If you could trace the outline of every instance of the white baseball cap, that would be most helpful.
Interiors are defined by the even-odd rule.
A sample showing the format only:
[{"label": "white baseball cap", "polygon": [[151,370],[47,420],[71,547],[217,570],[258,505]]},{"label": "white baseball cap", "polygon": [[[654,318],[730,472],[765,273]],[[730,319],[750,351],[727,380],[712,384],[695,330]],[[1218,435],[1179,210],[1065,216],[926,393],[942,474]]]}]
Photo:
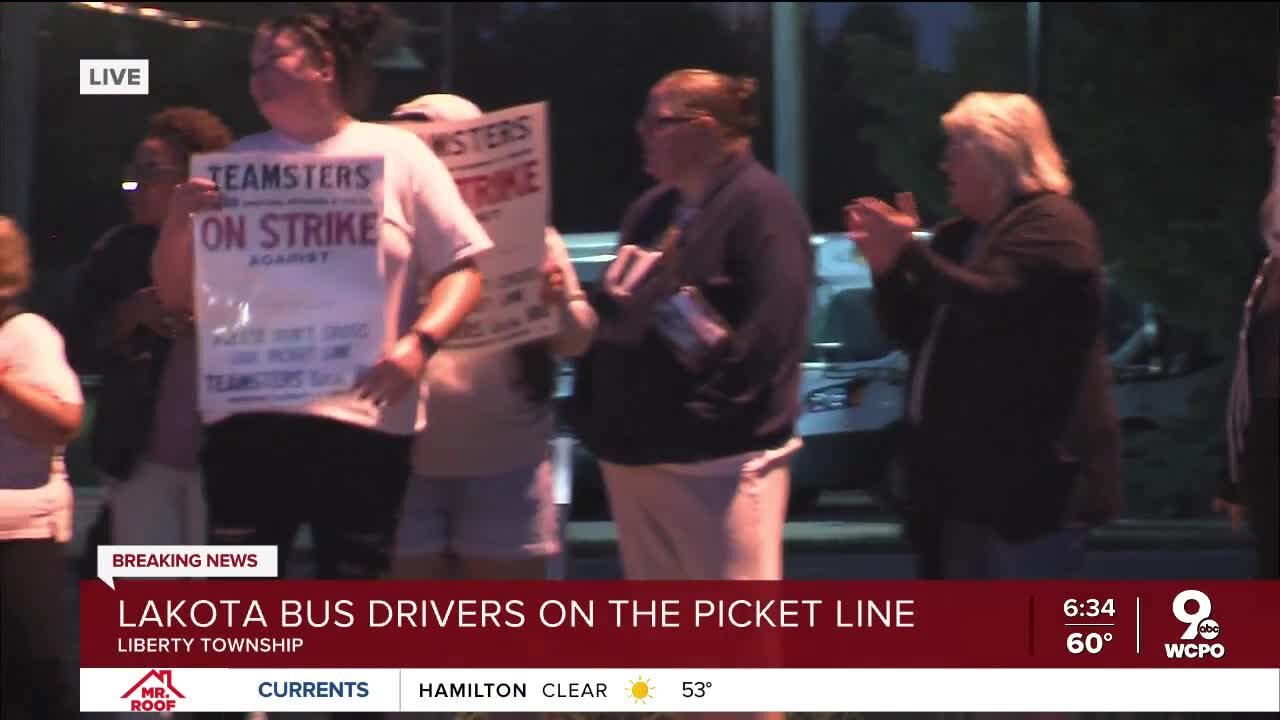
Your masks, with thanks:
[{"label": "white baseball cap", "polygon": [[473,102],[459,96],[450,94],[427,94],[396,107],[392,114],[393,119],[436,121],[454,121],[474,119],[484,114]]}]

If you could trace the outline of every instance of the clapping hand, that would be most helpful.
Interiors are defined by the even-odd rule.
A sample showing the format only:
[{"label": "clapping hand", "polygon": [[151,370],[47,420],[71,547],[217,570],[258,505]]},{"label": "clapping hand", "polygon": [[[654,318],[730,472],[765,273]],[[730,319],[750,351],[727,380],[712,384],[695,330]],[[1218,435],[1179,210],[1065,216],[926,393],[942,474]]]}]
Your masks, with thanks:
[{"label": "clapping hand", "polygon": [[846,226],[849,238],[856,244],[874,274],[879,275],[891,269],[908,243],[912,242],[912,233],[921,225],[912,193],[899,193],[895,199],[898,207],[894,207],[876,198],[866,197],[856,199],[845,208]]}]

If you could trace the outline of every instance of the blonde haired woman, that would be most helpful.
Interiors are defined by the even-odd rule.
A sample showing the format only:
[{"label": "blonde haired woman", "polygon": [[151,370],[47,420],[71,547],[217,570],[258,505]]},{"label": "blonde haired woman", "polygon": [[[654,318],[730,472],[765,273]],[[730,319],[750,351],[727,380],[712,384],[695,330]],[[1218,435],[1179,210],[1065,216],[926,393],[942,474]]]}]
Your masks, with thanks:
[{"label": "blonde haired woman", "polygon": [[997,179],[986,186],[993,194],[1020,195],[1044,191],[1069,196],[1074,186],[1066,171],[1065,162],[1053,139],[1048,120],[1040,106],[1027,95],[995,93],[973,93],[966,96],[942,117],[942,126],[950,140],[966,142],[987,156],[994,169],[1002,171],[1005,177]]},{"label": "blonde haired woman", "polygon": [[1102,329],[1103,281],[1102,249],[1088,214],[1069,196],[1073,187],[1043,111],[1030,96],[998,93],[972,93],[941,118],[948,141],[941,168],[948,178],[951,203],[962,216],[938,226],[930,246],[911,240],[918,221],[908,203],[895,208],[873,198],[857,199],[847,210],[848,230],[872,269],[878,309],[885,331],[911,354],[903,470],[926,540],[918,550],[934,559],[936,575],[949,578],[1017,578],[1070,576],[1081,570],[1088,527],[1109,520],[1119,509],[1119,432]]},{"label": "blonde haired woman", "polygon": [[13,220],[0,216],[0,688],[0,717],[10,720],[78,717],[78,710],[65,656],[65,592],[67,573],[64,544],[71,539],[73,496],[64,470],[63,450],[80,429],[83,403],[78,379],[67,363],[62,336],[46,319],[23,310],[18,300],[30,284],[31,274],[27,237]]}]

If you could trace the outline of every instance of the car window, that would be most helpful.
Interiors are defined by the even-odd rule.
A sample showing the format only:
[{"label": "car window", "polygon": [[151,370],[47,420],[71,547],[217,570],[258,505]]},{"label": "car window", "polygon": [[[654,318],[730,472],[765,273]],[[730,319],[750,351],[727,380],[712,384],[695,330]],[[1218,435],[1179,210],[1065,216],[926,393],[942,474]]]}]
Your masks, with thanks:
[{"label": "car window", "polygon": [[825,292],[820,288],[815,294],[814,310],[810,327],[811,360],[824,360],[832,362],[858,362],[876,359],[892,352],[892,348],[879,327],[872,302],[871,288],[855,287]]},{"label": "car window", "polygon": [[1108,288],[1104,308],[1103,319],[1108,353],[1114,353],[1135,335],[1140,330],[1145,319],[1141,304],[1131,301],[1114,288]]}]

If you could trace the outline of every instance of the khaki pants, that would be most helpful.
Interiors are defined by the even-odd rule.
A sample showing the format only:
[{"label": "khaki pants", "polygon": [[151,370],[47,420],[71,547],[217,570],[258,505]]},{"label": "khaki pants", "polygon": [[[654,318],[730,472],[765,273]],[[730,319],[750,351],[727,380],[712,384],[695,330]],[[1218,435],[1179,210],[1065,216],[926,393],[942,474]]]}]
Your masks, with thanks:
[{"label": "khaki pants", "polygon": [[613,519],[616,525],[624,573],[627,579],[688,579],[777,580],[783,578],[782,537],[787,508],[790,480],[789,459],[801,445],[798,438],[777,449],[688,464],[625,466],[601,462]]},{"label": "khaki pants", "polygon": [[112,518],[111,543],[122,545],[208,545],[207,511],[200,473],[142,461],[135,469],[128,481],[110,480],[110,497]]}]

